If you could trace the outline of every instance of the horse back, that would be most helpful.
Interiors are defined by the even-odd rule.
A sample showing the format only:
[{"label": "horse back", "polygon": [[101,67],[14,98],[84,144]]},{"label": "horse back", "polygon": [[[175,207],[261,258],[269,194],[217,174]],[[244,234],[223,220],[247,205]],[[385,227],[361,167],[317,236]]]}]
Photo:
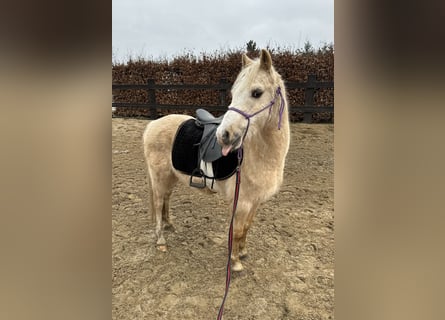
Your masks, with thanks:
[{"label": "horse back", "polygon": [[165,149],[166,148],[171,149],[178,127],[185,121],[192,118],[191,116],[175,114],[171,114],[163,117],[156,120],[150,121],[147,125],[143,135],[144,147],[147,151],[161,148]]}]

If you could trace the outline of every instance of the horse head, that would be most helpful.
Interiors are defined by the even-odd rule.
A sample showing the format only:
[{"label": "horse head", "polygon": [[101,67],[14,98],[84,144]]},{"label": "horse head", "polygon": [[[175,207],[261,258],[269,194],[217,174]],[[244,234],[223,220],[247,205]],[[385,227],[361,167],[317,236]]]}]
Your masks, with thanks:
[{"label": "horse head", "polygon": [[249,127],[258,130],[271,123],[271,119],[279,117],[280,122],[284,106],[284,99],[281,93],[283,84],[281,78],[272,65],[271,55],[267,50],[263,49],[258,59],[254,60],[250,59],[246,54],[242,55],[242,69],[231,89],[232,101],[221,123],[216,132],[218,142],[222,147],[222,152],[224,156],[230,152],[241,147],[243,143],[248,136]]}]

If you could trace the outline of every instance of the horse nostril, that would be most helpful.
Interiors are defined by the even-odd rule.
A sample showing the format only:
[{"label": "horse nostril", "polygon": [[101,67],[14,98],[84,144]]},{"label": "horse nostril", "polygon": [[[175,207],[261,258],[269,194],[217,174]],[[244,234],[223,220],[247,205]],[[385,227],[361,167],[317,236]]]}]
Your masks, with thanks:
[{"label": "horse nostril", "polygon": [[225,144],[228,144],[230,139],[229,140],[230,135],[228,131],[226,130],[225,130],[222,135],[222,139]]}]

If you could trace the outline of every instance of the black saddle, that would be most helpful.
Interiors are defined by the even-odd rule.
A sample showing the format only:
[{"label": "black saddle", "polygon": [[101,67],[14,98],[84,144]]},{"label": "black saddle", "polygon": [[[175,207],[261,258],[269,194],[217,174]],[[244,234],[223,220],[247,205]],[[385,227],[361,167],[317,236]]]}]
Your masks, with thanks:
[{"label": "black saddle", "polygon": [[[177,131],[172,150],[172,160],[174,168],[182,172],[190,175],[190,185],[194,187],[202,188],[206,187],[206,179],[212,179],[212,185],[215,180],[223,180],[228,178],[234,174],[238,165],[237,153],[230,153],[224,157],[222,155],[222,147],[217,143],[216,134],[216,130],[222,120],[223,116],[217,118],[207,111],[199,108],[196,112],[196,119],[191,119],[187,120],[181,124]],[[205,174],[201,167],[201,161],[212,164],[213,176],[211,177]]]}]

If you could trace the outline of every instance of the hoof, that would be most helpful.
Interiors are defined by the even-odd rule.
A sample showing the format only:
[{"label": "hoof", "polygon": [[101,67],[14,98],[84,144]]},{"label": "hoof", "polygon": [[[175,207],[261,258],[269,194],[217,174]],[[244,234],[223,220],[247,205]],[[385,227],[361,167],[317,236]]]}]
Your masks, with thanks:
[{"label": "hoof", "polygon": [[240,271],[244,270],[244,268],[241,262],[237,261],[235,262],[234,262],[232,266],[232,270],[236,272],[240,272]]},{"label": "hoof", "polygon": [[157,241],[157,249],[162,252],[166,252],[167,250],[166,241],[164,237],[162,235]]}]

